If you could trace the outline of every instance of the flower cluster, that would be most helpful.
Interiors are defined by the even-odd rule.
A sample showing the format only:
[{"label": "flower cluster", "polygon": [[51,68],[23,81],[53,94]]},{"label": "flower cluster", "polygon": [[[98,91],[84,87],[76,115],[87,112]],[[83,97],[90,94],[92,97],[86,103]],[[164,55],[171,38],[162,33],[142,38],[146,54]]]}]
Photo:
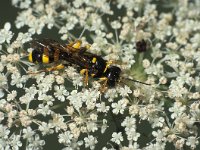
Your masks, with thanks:
[{"label": "flower cluster", "polygon": [[[12,5],[18,8],[19,12],[14,25],[7,22],[0,31],[0,149],[43,149],[52,146],[48,136],[54,135],[54,141],[53,145],[65,150],[72,149],[96,149],[111,150],[116,149],[129,150],[142,149],[146,150],[155,149],[161,150],[170,147],[177,149],[195,149],[199,146],[200,106],[200,80],[199,76],[200,64],[200,5],[199,0],[170,0],[166,3],[155,0],[118,0],[114,1],[106,0],[76,0],[72,1],[58,0],[12,0]],[[27,43],[36,37],[45,36],[44,30],[51,32],[56,31],[58,40],[70,40],[81,39],[83,45],[90,44],[89,51],[100,56],[107,61],[112,60],[114,64],[122,69],[120,84],[101,92],[102,83],[89,77],[89,87],[84,86],[84,76],[80,75],[76,66],[66,66],[63,70],[47,72],[38,70],[48,66],[29,63],[26,55],[32,50]],[[13,25],[19,30],[13,32]]]}]

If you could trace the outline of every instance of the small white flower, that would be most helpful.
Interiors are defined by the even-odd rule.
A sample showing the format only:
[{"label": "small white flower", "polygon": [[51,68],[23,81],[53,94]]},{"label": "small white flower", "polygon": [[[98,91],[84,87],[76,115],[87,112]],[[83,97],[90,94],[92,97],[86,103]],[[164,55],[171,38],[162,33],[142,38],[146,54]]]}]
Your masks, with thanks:
[{"label": "small white flower", "polygon": [[41,131],[42,135],[46,135],[51,134],[54,132],[53,129],[50,128],[53,128],[51,124],[48,124],[44,122],[42,122],[41,125],[40,124],[38,129]]},{"label": "small white flower", "polygon": [[9,134],[10,134],[10,130],[5,126],[4,127],[1,123],[0,126],[0,138],[7,139]]},{"label": "small white flower", "polygon": [[165,141],[166,140],[165,133],[160,130],[156,131],[158,132],[154,131],[153,130],[152,134],[155,138],[156,136],[156,141],[161,142],[161,141]]},{"label": "small white flower", "polygon": [[121,142],[122,141],[123,141],[122,133],[121,132],[117,133],[115,131],[112,135],[112,137],[111,141],[112,141],[119,145]]},{"label": "small white flower", "polygon": [[118,21],[115,21],[111,22],[111,25],[113,29],[119,29],[121,27],[121,23]]},{"label": "small white flower", "polygon": [[88,148],[89,146],[90,149],[94,149],[95,148],[95,144],[97,144],[97,142],[98,142],[96,138],[91,135],[89,135],[89,136],[84,138],[85,143],[85,147]]},{"label": "small white flower", "polygon": [[99,112],[104,112],[104,113],[108,112],[108,111],[110,107],[111,106],[106,106],[105,102],[100,102],[102,103],[97,103],[96,105],[98,113]]},{"label": "small white flower", "polygon": [[126,135],[127,133],[127,138],[129,141],[133,141],[131,140],[136,141],[137,141],[140,136],[140,133],[137,133],[135,129],[131,128],[132,129],[127,130]]},{"label": "small white flower", "polygon": [[22,146],[22,142],[20,140],[21,136],[20,135],[16,135],[12,134],[10,138],[10,142],[9,142],[13,149],[14,149],[18,150],[20,146],[21,147]]},{"label": "small white flower", "polygon": [[77,90],[73,90],[67,98],[67,100],[68,98],[70,102],[77,111],[79,111],[79,110],[82,106],[83,103],[81,97],[80,98],[80,93],[77,92]]},{"label": "small white flower", "polygon": [[98,130],[97,125],[95,122],[90,122],[92,121],[86,123],[87,129],[90,133],[91,131],[94,132]]},{"label": "small white flower", "polygon": [[22,85],[23,81],[22,76],[18,73],[14,74],[12,74],[11,77],[12,81],[11,79],[11,85],[16,85],[16,87],[21,88],[22,88],[23,84]]},{"label": "small white flower", "polygon": [[39,104],[38,108],[37,113],[42,114],[44,116],[51,114],[52,112],[49,107],[48,105]]},{"label": "small white flower", "polygon": [[29,147],[27,148],[31,150],[32,149],[41,149],[45,143],[45,141],[40,139],[39,135],[37,133],[35,136],[30,139],[29,144],[27,147]]},{"label": "small white flower", "polygon": [[119,91],[121,96],[124,97],[125,97],[132,93],[132,92],[128,86],[126,84],[124,87],[120,87]]},{"label": "small white flower", "polygon": [[143,66],[144,68],[148,68],[150,65],[150,63],[148,59],[144,59],[143,62]]},{"label": "small white flower", "polygon": [[65,88],[63,85],[57,86],[57,84],[54,88],[55,90],[54,94],[57,99],[58,97],[58,101],[59,100],[62,102],[66,101],[65,100],[65,96],[68,96],[69,94],[69,93]]},{"label": "small white flower", "polygon": [[7,86],[7,79],[6,75],[5,75],[1,73],[0,76],[0,89],[8,87]]},{"label": "small white flower", "polygon": [[14,100],[17,95],[17,93],[14,89],[10,94],[7,95],[7,100],[9,101]]},{"label": "small white flower", "polygon": [[198,138],[194,137],[195,136],[192,136],[188,137],[188,138],[186,142],[186,145],[190,146],[192,149],[196,148],[196,147],[199,143],[199,142]]},{"label": "small white flower", "polygon": [[116,114],[120,113],[123,114],[125,109],[126,109],[127,103],[128,100],[126,99],[121,99],[123,100],[119,100],[118,103],[112,103],[112,105],[111,105],[113,109],[113,113]]},{"label": "small white flower", "polygon": [[59,143],[69,144],[73,141],[71,141],[73,137],[73,135],[69,132],[71,131],[66,131],[66,132],[59,134],[58,138],[59,138],[58,142],[59,140]]},{"label": "small white flower", "polygon": [[169,108],[169,111],[172,112],[171,117],[173,119],[179,116],[182,116],[180,115],[184,113],[183,112],[186,110],[186,106],[184,105],[180,102],[175,102],[173,106],[174,107]]},{"label": "small white flower", "polygon": [[23,137],[24,139],[28,139],[32,138],[35,133],[35,131],[34,131],[28,126],[27,128],[23,129]]},{"label": "small white flower", "polygon": [[134,128],[136,129],[135,125],[136,127],[136,119],[132,117],[126,117],[124,121],[123,121],[121,125],[124,127],[129,128],[127,129]]},{"label": "small white flower", "polygon": [[12,39],[13,33],[10,31],[9,31],[11,27],[11,25],[8,21],[6,24],[5,22],[4,29],[1,29],[0,32],[0,44],[4,43],[6,41],[8,43],[10,43],[11,37]]}]

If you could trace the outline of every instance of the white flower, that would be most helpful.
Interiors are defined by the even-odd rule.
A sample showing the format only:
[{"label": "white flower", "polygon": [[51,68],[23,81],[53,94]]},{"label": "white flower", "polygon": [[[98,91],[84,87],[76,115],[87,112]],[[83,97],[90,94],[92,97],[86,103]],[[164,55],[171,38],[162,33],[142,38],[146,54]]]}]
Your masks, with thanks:
[{"label": "white flower", "polygon": [[127,137],[128,140],[130,141],[134,140],[132,141],[137,141],[140,136],[140,133],[137,133],[135,129],[131,128],[130,130],[126,131]]},{"label": "white flower", "polygon": [[121,27],[121,23],[118,21],[115,21],[111,22],[111,25],[113,29],[119,29]]},{"label": "white flower", "polygon": [[28,104],[32,101],[34,97],[28,93],[24,95],[19,98],[20,102],[23,104]]},{"label": "white flower", "polygon": [[59,134],[58,138],[59,138],[58,142],[59,140],[59,143],[69,144],[73,141],[71,141],[73,137],[73,135],[69,132],[71,131],[66,131],[63,133]]},{"label": "white flower", "polygon": [[121,96],[124,97],[125,97],[132,93],[132,92],[128,86],[126,84],[124,87],[120,87],[119,91]]},{"label": "white flower", "polygon": [[21,136],[20,135],[16,135],[12,134],[10,138],[10,142],[9,142],[13,149],[18,150],[20,146],[21,147],[22,146],[22,142],[20,140]]},{"label": "white flower", "polygon": [[10,31],[9,31],[11,27],[11,25],[8,21],[6,24],[5,22],[4,29],[1,29],[0,32],[0,44],[4,43],[6,41],[8,43],[10,43],[11,37],[12,39],[13,33]]},{"label": "white flower", "polygon": [[157,132],[155,131],[152,132],[152,134],[155,138],[156,136],[156,141],[161,142],[161,141],[165,141],[166,140],[165,133],[163,131],[159,130]]},{"label": "white flower", "polygon": [[0,90],[2,88],[6,88],[7,86],[7,79],[6,75],[5,75],[1,73],[0,76]]},{"label": "white flower", "polygon": [[82,93],[81,97],[82,95],[82,101],[84,101],[86,103],[88,111],[89,110],[93,110],[95,106],[97,99],[99,98],[100,92],[95,90],[86,90]]},{"label": "white flower", "polygon": [[168,93],[171,98],[176,98],[174,97],[180,98],[189,91],[185,88],[187,87],[184,87],[182,82],[173,80],[172,79],[171,84],[169,87]]},{"label": "white flower", "polygon": [[111,141],[112,141],[119,145],[121,142],[122,141],[123,141],[122,133],[121,132],[117,133],[115,131],[112,135],[112,137]]},{"label": "white flower", "polygon": [[195,136],[192,136],[188,137],[188,138],[186,142],[186,145],[190,146],[192,149],[196,148],[196,147],[199,143],[199,142],[198,138],[194,137]]},{"label": "white flower", "polygon": [[61,86],[56,86],[54,87],[55,91],[54,94],[56,98],[59,98],[57,99],[61,101],[61,102],[65,101],[65,96],[69,95],[69,93],[65,88],[63,85],[59,85]]},{"label": "white flower", "polygon": [[16,87],[21,88],[22,88],[23,84],[22,85],[23,81],[22,76],[18,73],[14,74],[12,74],[11,77],[12,81],[11,79],[11,85],[16,85]]},{"label": "white flower", "polygon": [[42,147],[45,143],[45,141],[44,140],[40,140],[40,138],[38,134],[35,135],[35,136],[30,139],[29,144],[27,147],[27,149],[31,150],[32,149],[41,149]]},{"label": "white flower", "polygon": [[90,133],[91,131],[94,132],[98,130],[97,125],[95,122],[90,122],[92,121],[86,123],[87,129]]},{"label": "white flower", "polygon": [[150,65],[150,61],[148,59],[144,59],[143,62],[143,66],[144,68],[148,68]]},{"label": "white flower", "polygon": [[7,95],[7,100],[9,101],[14,100],[17,95],[17,93],[14,89],[10,94]]},{"label": "white flower", "polygon": [[51,130],[52,126],[51,124],[48,124],[44,122],[42,122],[39,126],[39,128],[37,128],[41,131],[42,135],[52,134],[54,132],[52,128]]},{"label": "white flower", "polygon": [[39,100],[41,100],[48,105],[51,106],[53,105],[53,101],[55,101],[55,99],[50,95],[43,94],[39,94],[38,99]]},{"label": "white flower", "polygon": [[100,102],[102,103],[97,103],[96,105],[98,113],[99,112],[104,112],[104,113],[108,112],[108,111],[110,107],[111,106],[106,106],[105,102]]},{"label": "white flower", "polygon": [[124,121],[123,121],[121,125],[124,127],[126,127],[125,131],[126,129],[135,128],[136,131],[136,119],[132,117],[126,117]]},{"label": "white flower", "polygon": [[7,139],[10,132],[10,131],[7,127],[2,125],[1,123],[0,125],[0,138],[1,136],[0,140],[2,138],[3,139]]},{"label": "white flower", "polygon": [[39,104],[38,108],[37,113],[42,114],[44,116],[51,114],[52,112],[49,107],[48,105]]},{"label": "white flower", "polygon": [[163,125],[165,121],[163,117],[158,117],[160,118],[153,118],[153,121],[152,128],[159,127],[163,127]]},{"label": "white flower", "polygon": [[77,93],[77,90],[73,90],[67,98],[67,100],[68,98],[70,102],[77,111],[79,111],[79,110],[82,106],[83,103],[81,97],[80,98],[80,93]]},{"label": "white flower", "polygon": [[85,144],[86,149],[88,146],[90,149],[94,149],[95,148],[95,144],[97,144],[97,139],[91,135],[89,135],[89,136],[84,138]]},{"label": "white flower", "polygon": [[180,115],[184,113],[183,112],[186,110],[186,106],[184,105],[180,102],[175,102],[173,106],[174,107],[169,108],[169,111],[172,112],[171,117],[173,119],[179,116],[182,116]]},{"label": "white flower", "polygon": [[28,139],[32,138],[35,133],[35,131],[34,131],[28,126],[27,128],[23,129],[23,137],[24,139]]},{"label": "white flower", "polygon": [[113,113],[116,114],[120,113],[123,114],[125,109],[126,109],[127,104],[128,102],[127,101],[129,100],[125,99],[121,99],[123,100],[119,100],[118,103],[112,103],[112,105],[111,105],[113,109]]}]

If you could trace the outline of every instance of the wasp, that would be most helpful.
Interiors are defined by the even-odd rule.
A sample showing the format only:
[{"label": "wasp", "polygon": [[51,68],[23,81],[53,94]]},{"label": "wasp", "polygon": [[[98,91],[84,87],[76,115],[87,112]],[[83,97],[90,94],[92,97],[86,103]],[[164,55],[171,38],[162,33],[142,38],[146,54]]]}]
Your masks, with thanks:
[{"label": "wasp", "polygon": [[[97,79],[98,79],[103,82],[103,87],[106,87],[111,88],[116,86],[116,84],[120,82],[121,73],[121,69],[117,66],[112,64],[112,61],[108,61],[103,59],[101,56],[91,53],[87,51],[91,45],[87,45],[83,47],[81,45],[82,42],[79,40],[72,42],[68,44],[62,44],[54,40],[48,39],[43,39],[41,40],[34,40],[31,42],[33,50],[29,55],[29,61],[35,63],[41,63],[45,64],[54,63],[58,64],[50,68],[46,68],[46,71],[49,71],[62,69],[67,65],[72,64],[76,66],[77,66],[77,70],[81,73],[80,74],[85,76],[84,80],[86,85],[87,83],[88,85],[88,78],[91,77]],[[143,82],[137,81],[138,80],[132,80],[140,83],[144,83]]]}]

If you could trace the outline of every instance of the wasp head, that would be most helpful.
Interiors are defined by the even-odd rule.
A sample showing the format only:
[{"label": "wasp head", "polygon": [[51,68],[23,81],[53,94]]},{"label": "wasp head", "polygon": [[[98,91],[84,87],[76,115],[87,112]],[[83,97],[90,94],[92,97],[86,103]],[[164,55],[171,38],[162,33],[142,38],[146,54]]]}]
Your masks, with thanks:
[{"label": "wasp head", "polygon": [[115,66],[112,66],[108,67],[108,68],[105,73],[105,75],[107,78],[107,83],[108,87],[115,87],[116,83],[119,82],[121,70],[119,67]]}]

